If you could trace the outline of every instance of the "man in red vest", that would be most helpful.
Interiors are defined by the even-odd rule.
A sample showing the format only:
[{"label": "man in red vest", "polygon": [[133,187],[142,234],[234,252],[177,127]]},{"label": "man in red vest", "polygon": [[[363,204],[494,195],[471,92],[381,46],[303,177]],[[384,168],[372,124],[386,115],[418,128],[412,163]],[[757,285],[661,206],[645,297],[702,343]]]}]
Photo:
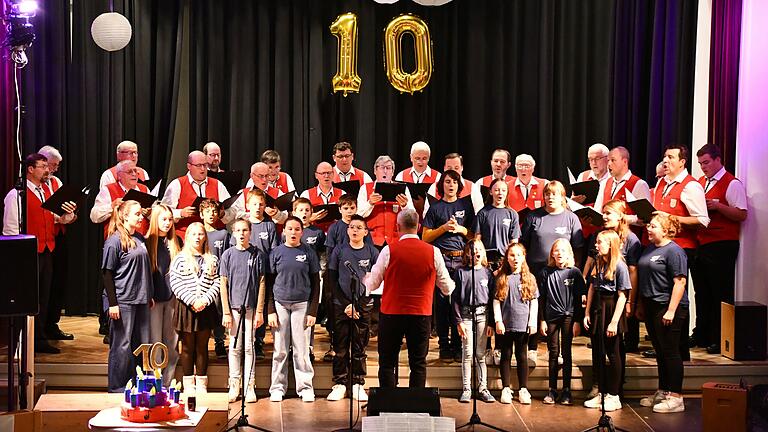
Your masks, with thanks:
[{"label": "man in red vest", "polygon": [[532,156],[525,154],[519,154],[515,160],[515,165],[517,176],[509,189],[508,202],[513,209],[518,212],[527,207],[532,210],[543,206],[543,190],[547,182],[546,180],[533,176],[536,163]]},{"label": "man in red vest", "polygon": [[[106,241],[109,222],[112,215],[113,210],[122,203],[122,199],[129,190],[137,190],[145,193],[149,193],[148,187],[138,182],[139,170],[134,162],[130,160],[125,160],[117,163],[117,182],[108,184],[101,188],[95,200],[90,213],[90,218],[93,223],[102,223],[104,227],[104,237]],[[137,230],[144,236],[149,228],[149,222],[146,216]],[[149,212],[145,211],[147,217]]]},{"label": "man in red vest", "polygon": [[382,295],[378,342],[379,364],[379,381],[381,387],[397,387],[398,359],[403,337],[406,339],[410,370],[409,387],[424,387],[426,380],[426,357],[428,352],[434,287],[438,286],[444,295],[450,296],[456,285],[450,277],[439,250],[418,238],[417,233],[419,216],[414,209],[405,209],[397,215],[398,230],[401,235],[400,240],[384,247],[370,274],[366,275],[365,282],[367,294],[376,289],[384,282]]},{"label": "man in red vest", "polygon": [[[588,148],[588,161],[591,169],[581,172],[577,178],[577,182],[583,182],[593,180],[597,180],[601,187],[610,176],[610,174],[607,168],[608,163],[609,149],[603,143],[595,143]],[[592,206],[595,203],[584,203],[586,196],[581,195],[571,197],[573,200],[579,203]]]},{"label": "man in red vest", "polygon": [[220,146],[215,142],[211,142],[206,143],[203,147],[203,151],[205,154],[207,159],[209,171],[216,172],[225,172],[220,166],[222,156]]},{"label": "man in red vest", "polygon": [[[136,143],[128,140],[120,142],[117,147],[116,154],[118,163],[124,160],[130,160],[137,164],[138,164],[138,148]],[[117,181],[116,165],[111,168],[107,169],[101,176],[99,184],[100,189],[106,185]],[[139,172],[139,179],[145,181],[149,179],[148,173],[143,168],[138,168]]]},{"label": "man in red vest", "polygon": [[268,174],[268,181],[271,188],[279,189],[283,194],[296,190],[292,179],[290,175],[281,171],[281,158],[279,153],[274,150],[267,150],[261,154],[261,161],[267,165],[269,171]]},{"label": "man in red vest", "polygon": [[333,159],[335,163],[333,182],[342,182],[354,180],[358,181],[361,186],[372,181],[371,177],[363,171],[352,166],[354,159],[354,154],[350,143],[346,142],[339,142],[334,145],[333,150]]},{"label": "man in red vest", "polygon": [[481,190],[483,186],[489,188],[492,181],[497,178],[505,181],[508,186],[508,190],[512,190],[515,181],[515,177],[507,175],[507,171],[511,165],[511,155],[509,151],[501,148],[497,148],[493,151],[490,163],[492,174],[479,179],[473,184],[472,193],[472,203],[477,213],[485,204],[482,195]]},{"label": "man in red vest", "polygon": [[[25,188],[26,192],[26,233],[36,237],[37,241],[38,265],[38,287],[39,314],[35,319],[35,352],[55,354],[61,352],[58,348],[51,345],[45,331],[52,277],[52,254],[55,249],[55,223],[66,224],[71,223],[75,218],[76,205],[72,202],[65,203],[62,207],[66,213],[60,217],[42,208],[42,204],[51,197],[51,193],[44,185],[47,181],[50,174],[46,157],[35,152],[25,158],[24,163],[26,174]],[[4,200],[3,235],[20,235],[21,216],[19,212],[21,201],[18,188],[9,191]]]},{"label": "man in red vest", "polygon": [[[316,166],[315,174],[318,184],[317,186],[303,191],[300,196],[309,200],[313,206],[317,206],[337,203],[340,196],[345,193],[341,190],[332,186],[333,168],[328,162],[321,162]],[[330,226],[334,221],[327,221],[316,225],[327,233]],[[325,210],[312,215],[313,220],[318,220],[325,217]]]},{"label": "man in red vest", "polygon": [[[696,248],[698,247],[697,233],[698,229],[707,227],[710,221],[703,186],[690,175],[686,167],[689,156],[687,147],[679,144],[671,144],[665,149],[663,163],[666,175],[660,179],[652,192],[653,204],[658,213],[664,213],[676,216],[682,227],[682,231],[673,239],[687,253],[689,270],[694,265]],[[698,332],[695,328],[693,336],[689,342],[687,331],[682,331],[681,347],[683,360],[689,359],[688,343],[703,346],[698,339]],[[687,322],[682,329],[689,328]],[[697,325],[700,323],[697,316]]]},{"label": "man in red vest", "polygon": [[[206,155],[200,151],[193,151],[188,155],[187,166],[188,171],[186,175],[175,179],[170,182],[161,201],[173,209],[176,233],[183,239],[187,228],[192,222],[201,222],[197,209],[192,205],[198,197],[210,198],[220,202],[228,199],[230,195],[225,186],[217,180],[207,176],[208,164]],[[231,208],[225,212],[221,220],[226,225],[233,217]]]},{"label": "man in red vest", "polygon": [[370,233],[375,245],[380,248],[398,238],[397,223],[396,215],[404,208],[414,208],[410,193],[406,187],[405,194],[401,194],[396,197],[397,201],[384,201],[381,195],[375,192],[375,184],[380,183],[387,183],[392,182],[392,175],[394,171],[394,162],[389,156],[383,155],[377,158],[374,165],[375,182],[370,182],[361,187],[358,195],[357,206],[357,213],[365,218]]},{"label": "man in red vest", "polygon": [[412,166],[398,173],[395,177],[395,181],[414,183],[434,183],[440,178],[440,173],[428,166],[431,153],[429,145],[422,141],[418,141],[411,146],[410,155]]},{"label": "man in red vest", "polygon": [[692,270],[696,283],[696,304],[697,326],[703,325],[698,334],[699,341],[707,347],[707,352],[711,354],[720,354],[720,340],[721,302],[734,303],[734,291],[735,267],[739,249],[740,226],[747,216],[747,199],[744,184],[723,167],[720,148],[713,144],[706,144],[697,153],[698,161],[704,174],[698,181],[704,188],[707,207],[710,219],[709,226],[696,232],[699,245],[696,256],[696,262]]},{"label": "man in red vest", "polygon": [[[253,188],[259,189],[272,198],[277,198],[285,193],[281,190],[271,186],[269,183],[269,168],[265,162],[256,162],[251,166],[249,179],[239,198],[230,206],[230,211],[234,219],[244,218],[248,218],[248,211],[246,203],[248,194]],[[264,213],[272,219],[275,223],[280,224],[284,223],[288,216],[286,211],[280,211],[276,208],[272,207],[266,207]]]},{"label": "man in red vest", "polygon": [[[630,154],[626,147],[618,146],[608,152],[608,163],[607,165],[609,177],[604,184],[595,204],[596,211],[600,212],[604,203],[614,199],[627,201],[627,192],[629,192],[638,199],[645,199],[652,200],[649,187],[647,182],[632,173],[629,168]],[[637,222],[637,215],[632,215],[627,218],[629,223],[633,224]]]},{"label": "man in red vest", "polygon": [[[52,254],[53,266],[53,274],[49,304],[49,314],[46,320],[46,327],[45,332],[49,339],[58,340],[73,340],[75,335],[62,331],[58,326],[61,316],[61,311],[64,307],[64,296],[67,290],[68,274],[68,265],[67,260],[68,254],[66,238],[66,226],[58,223],[54,225],[56,248]],[[56,148],[47,145],[39,148],[38,152],[47,158],[50,175],[45,185],[51,194],[55,193],[64,183],[56,175],[63,158],[61,154]]]}]

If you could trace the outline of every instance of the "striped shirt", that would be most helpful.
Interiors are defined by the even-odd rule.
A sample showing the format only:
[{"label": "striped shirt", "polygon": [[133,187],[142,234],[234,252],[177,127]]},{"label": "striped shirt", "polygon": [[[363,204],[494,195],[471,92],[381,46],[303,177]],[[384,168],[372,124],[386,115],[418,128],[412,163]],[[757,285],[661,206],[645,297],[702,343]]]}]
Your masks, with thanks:
[{"label": "striped shirt", "polygon": [[200,269],[196,274],[193,267],[184,254],[179,254],[173,260],[170,267],[170,283],[171,289],[178,300],[187,305],[192,305],[197,299],[201,299],[208,305],[212,304],[219,295],[220,287],[220,277],[218,273],[218,262],[215,256],[211,258],[214,269],[213,276],[207,271],[202,270],[206,268],[205,259],[201,256],[197,256],[197,264]]}]

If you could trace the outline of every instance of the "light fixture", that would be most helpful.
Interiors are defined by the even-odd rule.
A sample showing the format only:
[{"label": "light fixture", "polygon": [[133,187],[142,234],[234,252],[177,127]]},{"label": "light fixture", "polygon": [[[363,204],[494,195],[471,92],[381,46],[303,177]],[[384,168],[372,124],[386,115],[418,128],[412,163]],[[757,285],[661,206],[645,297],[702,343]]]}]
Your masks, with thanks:
[{"label": "light fixture", "polygon": [[35,39],[34,26],[30,21],[36,14],[38,6],[37,2],[32,0],[5,0],[7,13],[6,20],[7,35],[2,45],[10,49],[10,56],[13,62],[22,67],[27,64],[27,57],[24,51],[32,44]]},{"label": "light fixture", "polygon": [[130,42],[132,34],[132,28],[130,23],[126,17],[116,12],[109,12],[99,15],[93,22],[91,28],[91,32],[93,40],[98,46],[107,51],[116,51],[122,49]]}]

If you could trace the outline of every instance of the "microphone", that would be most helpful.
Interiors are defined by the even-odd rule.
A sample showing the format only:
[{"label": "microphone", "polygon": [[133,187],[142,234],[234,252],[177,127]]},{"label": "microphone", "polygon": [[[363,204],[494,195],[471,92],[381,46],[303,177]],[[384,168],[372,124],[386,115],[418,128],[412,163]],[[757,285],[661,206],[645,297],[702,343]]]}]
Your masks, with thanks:
[{"label": "microphone", "polygon": [[345,260],[343,264],[350,272],[354,277],[359,278],[359,276],[349,260]]}]

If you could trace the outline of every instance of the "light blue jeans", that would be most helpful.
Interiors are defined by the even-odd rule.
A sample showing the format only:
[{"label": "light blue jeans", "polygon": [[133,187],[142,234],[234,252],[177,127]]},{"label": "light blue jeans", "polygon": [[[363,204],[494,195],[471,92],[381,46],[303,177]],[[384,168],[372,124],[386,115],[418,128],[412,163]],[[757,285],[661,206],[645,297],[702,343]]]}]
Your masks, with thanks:
[{"label": "light blue jeans", "polygon": [[308,302],[302,302],[291,304],[285,304],[275,301],[275,308],[279,323],[277,329],[273,328],[274,348],[270,393],[279,392],[285,395],[288,387],[288,350],[292,348],[292,355],[297,395],[305,390],[313,390],[312,380],[314,375],[314,371],[309,356],[309,340],[311,328],[305,326]]}]

